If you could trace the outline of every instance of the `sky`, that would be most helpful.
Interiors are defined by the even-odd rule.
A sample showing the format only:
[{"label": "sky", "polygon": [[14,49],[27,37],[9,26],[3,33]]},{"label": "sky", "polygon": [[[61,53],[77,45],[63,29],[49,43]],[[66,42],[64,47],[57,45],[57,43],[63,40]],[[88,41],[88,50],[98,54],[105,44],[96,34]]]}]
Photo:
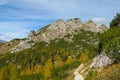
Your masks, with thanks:
[{"label": "sky", "polygon": [[108,26],[109,26],[110,21],[113,19],[116,14],[120,12],[120,7],[119,9],[120,4],[120,0],[82,0],[0,0],[0,39],[8,41],[14,38],[22,38],[27,37],[28,33],[32,30],[37,30],[51,23],[52,23],[58,19],[63,19],[65,20],[73,18],[79,18],[84,22],[87,20],[92,20],[97,24],[104,24]]}]

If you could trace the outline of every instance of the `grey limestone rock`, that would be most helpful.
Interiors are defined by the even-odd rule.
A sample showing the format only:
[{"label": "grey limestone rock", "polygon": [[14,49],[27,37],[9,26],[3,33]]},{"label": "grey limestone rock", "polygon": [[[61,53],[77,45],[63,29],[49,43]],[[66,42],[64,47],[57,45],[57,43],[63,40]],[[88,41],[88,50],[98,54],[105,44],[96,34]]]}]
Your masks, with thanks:
[{"label": "grey limestone rock", "polygon": [[103,53],[99,55],[94,58],[92,64],[91,63],[90,68],[95,67],[107,67],[105,66],[109,65],[113,63],[113,60],[109,58],[106,54]]},{"label": "grey limestone rock", "polygon": [[36,44],[31,41],[27,40],[22,40],[24,41],[20,41],[20,43],[11,50],[11,54],[12,53],[26,49],[31,48],[31,46],[35,45],[33,44]]}]

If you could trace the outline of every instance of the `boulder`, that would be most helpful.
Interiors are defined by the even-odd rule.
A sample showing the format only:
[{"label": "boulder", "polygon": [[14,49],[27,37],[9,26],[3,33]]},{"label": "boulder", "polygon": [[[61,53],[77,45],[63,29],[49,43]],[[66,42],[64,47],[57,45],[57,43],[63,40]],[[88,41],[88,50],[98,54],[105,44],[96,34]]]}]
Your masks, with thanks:
[{"label": "boulder", "polygon": [[105,67],[113,63],[113,60],[109,58],[106,54],[103,53],[99,55],[94,58],[92,64],[91,63],[90,68],[94,67],[98,68],[99,67]]}]

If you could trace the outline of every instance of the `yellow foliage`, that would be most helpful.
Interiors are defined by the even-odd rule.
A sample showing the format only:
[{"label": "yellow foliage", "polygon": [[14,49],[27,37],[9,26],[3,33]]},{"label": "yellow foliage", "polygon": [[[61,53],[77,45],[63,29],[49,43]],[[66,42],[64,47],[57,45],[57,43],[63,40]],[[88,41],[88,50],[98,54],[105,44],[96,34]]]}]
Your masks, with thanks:
[{"label": "yellow foliage", "polygon": [[21,76],[25,74],[25,71],[23,69],[20,73],[20,77]]},{"label": "yellow foliage", "polygon": [[64,64],[60,56],[61,55],[56,54],[55,57],[55,66],[53,67],[59,67],[63,65]]},{"label": "yellow foliage", "polygon": [[53,66],[52,61],[52,59],[51,58],[47,60],[44,66],[44,75],[46,80],[50,79],[51,77],[51,71],[53,67],[52,64]]},{"label": "yellow foliage", "polygon": [[61,49],[60,52],[62,55],[67,56],[69,55],[69,53],[63,49]]},{"label": "yellow foliage", "polygon": [[31,75],[32,73],[32,72],[29,68],[26,70],[22,70],[20,74],[20,76],[25,75]]},{"label": "yellow foliage", "polygon": [[40,58],[43,63],[45,60],[45,56],[41,56]]},{"label": "yellow foliage", "polygon": [[7,73],[7,67],[4,67],[0,69],[0,80],[5,80]]},{"label": "yellow foliage", "polygon": [[69,56],[66,62],[66,64],[70,64],[72,62],[76,60],[70,56]]},{"label": "yellow foliage", "polygon": [[82,53],[80,57],[80,62],[83,63],[87,62],[88,60],[88,53],[86,52],[84,53]]},{"label": "yellow foliage", "polygon": [[43,67],[40,65],[35,65],[34,69],[32,70],[34,74],[38,73],[42,73],[43,71]]},{"label": "yellow foliage", "polygon": [[28,75],[32,74],[32,71],[28,68],[26,71],[27,76]]}]

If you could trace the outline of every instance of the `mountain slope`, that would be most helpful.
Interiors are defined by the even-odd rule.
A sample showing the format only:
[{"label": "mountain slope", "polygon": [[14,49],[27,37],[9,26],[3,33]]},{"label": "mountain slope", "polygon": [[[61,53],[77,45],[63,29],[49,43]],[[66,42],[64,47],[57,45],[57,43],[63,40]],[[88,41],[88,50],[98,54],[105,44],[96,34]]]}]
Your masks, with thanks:
[{"label": "mountain slope", "polygon": [[[52,80],[72,80],[76,78],[76,73],[79,77],[81,76],[85,78],[83,79],[90,80],[94,80],[99,79],[102,77],[103,80],[106,80],[103,75],[99,75],[99,73],[106,74],[108,71],[103,72],[105,66],[108,70],[110,69],[106,66],[108,66],[113,64],[113,63],[108,64],[109,60],[114,60],[110,57],[108,57],[107,52],[110,51],[109,48],[108,43],[110,44],[113,42],[114,45],[117,41],[119,43],[119,34],[117,34],[113,35],[116,30],[116,29],[111,30],[106,28],[104,25],[98,25],[94,24],[91,20],[84,23],[82,23],[80,19],[76,18],[75,19],[71,19],[65,22],[64,21],[60,19],[53,23],[37,31],[31,31],[27,38],[23,39],[16,39],[4,44],[0,49],[1,53],[7,53],[5,54],[1,54],[0,57],[0,80]],[[116,65],[116,71],[119,65],[119,61],[119,60],[117,61],[118,65],[114,64],[113,66]],[[115,48],[116,46],[118,47],[118,51],[116,52],[119,52],[119,44],[115,44]],[[84,67],[80,68],[78,66],[84,63]],[[96,64],[93,67],[92,63]],[[110,39],[114,41],[110,41],[107,39]],[[117,33],[119,33],[119,29],[118,29]],[[76,71],[75,76],[74,75],[74,71],[75,73]],[[103,70],[100,68],[103,67]],[[107,55],[103,55],[103,54],[103,53]],[[95,60],[96,58],[98,62]],[[5,52],[6,49],[7,52]],[[112,69],[112,67],[109,68]],[[118,73],[117,76],[119,76]],[[96,65],[97,62],[97,67]],[[105,64],[104,63],[105,60]]]},{"label": "mountain slope", "polygon": [[[80,63],[84,62],[84,63],[94,58],[96,54],[97,50],[98,40],[98,35],[100,35],[96,32],[91,32],[92,28],[90,30],[85,28],[85,30],[81,25],[80,27],[76,26],[75,30],[74,27],[74,25],[72,28],[68,27],[64,29],[65,25],[64,27],[62,26],[60,27],[61,24],[63,24],[63,21],[57,21],[57,24],[60,23],[58,26],[53,26],[46,27],[36,32],[32,31],[32,34],[29,34],[29,37],[26,39],[20,39],[16,45],[12,50],[16,48],[21,50],[16,52],[16,51],[11,54],[9,52],[6,54],[2,54],[0,57],[0,66],[2,71],[0,71],[0,78],[3,80],[9,78],[7,79],[17,80],[15,79],[26,80],[32,80],[34,76],[34,80],[46,80],[50,79],[57,80],[71,80],[75,77],[74,76],[70,78],[69,79],[69,75],[73,75],[74,71],[74,69],[78,67],[80,64]],[[35,44],[28,48],[28,49],[24,47],[23,49],[23,43],[24,45],[24,46],[28,46],[29,44],[33,44],[33,43]],[[39,36],[41,36],[42,35],[45,34],[44,38]],[[46,28],[50,30],[49,31],[47,30],[46,29]],[[58,38],[58,35],[62,35],[60,36]],[[33,37],[37,37],[33,39],[32,40]],[[41,41],[45,39],[47,40],[43,41]],[[53,25],[54,24],[55,25],[55,23],[51,24]],[[16,72],[12,72],[12,70],[14,71]],[[92,25],[91,28],[92,26],[94,30],[94,28]],[[3,73],[6,72],[6,74]],[[2,75],[4,74],[5,76]],[[65,33],[64,31],[65,29]],[[21,47],[22,45],[22,49]],[[8,69],[7,67],[8,65]]]}]

